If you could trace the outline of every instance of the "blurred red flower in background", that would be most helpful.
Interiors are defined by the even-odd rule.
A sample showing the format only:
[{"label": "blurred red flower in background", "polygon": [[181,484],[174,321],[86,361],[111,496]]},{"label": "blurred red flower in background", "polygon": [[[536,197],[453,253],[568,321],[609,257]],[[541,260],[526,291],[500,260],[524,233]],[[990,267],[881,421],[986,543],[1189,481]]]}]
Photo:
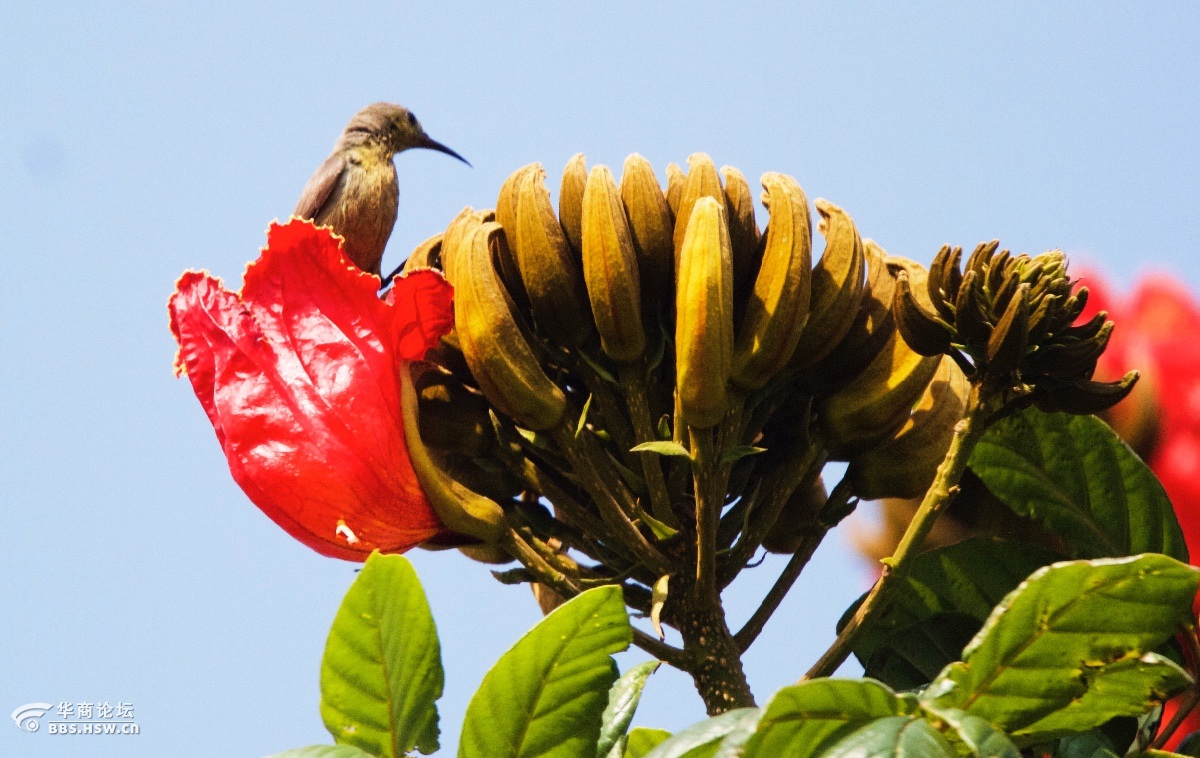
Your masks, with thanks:
[{"label": "blurred red flower in background", "polygon": [[1139,281],[1127,299],[1118,299],[1098,276],[1090,272],[1083,275],[1080,283],[1089,288],[1090,296],[1082,318],[1089,318],[1099,310],[1106,310],[1117,324],[1108,347],[1099,362],[1096,373],[1099,380],[1118,378],[1127,370],[1137,368],[1143,375],[1131,396],[1105,414],[1111,426],[1145,459],[1162,482],[1173,504],[1194,562],[1200,558],[1200,306],[1182,283],[1165,274],[1148,275]]},{"label": "blurred red flower in background", "polygon": [[[1162,483],[1172,503],[1183,532],[1193,564],[1200,565],[1200,305],[1182,283],[1166,274],[1153,274],[1140,279],[1127,299],[1118,299],[1094,271],[1082,276],[1081,285],[1089,287],[1089,302],[1081,319],[1105,309],[1117,324],[1108,347],[1097,365],[1096,378],[1103,381],[1119,378],[1127,370],[1137,368],[1143,375],[1130,396],[1104,414],[1107,421],[1148,463]],[[1200,712],[1192,711],[1165,747],[1172,749],[1191,732],[1200,729]],[[1166,703],[1163,715],[1164,724],[1172,718],[1179,699]]]},{"label": "blurred red flower in background", "polygon": [[175,366],[177,375],[186,373],[217,434],[235,480],[262,511],[295,538],[322,554],[362,562],[374,549],[399,553],[446,531],[417,484],[404,437],[399,373],[404,361],[420,360],[452,326],[452,288],[437,271],[418,271],[397,280],[385,300],[378,299],[379,278],[359,271],[343,257],[341,238],[304,220],[271,225],[261,257],[247,267],[241,292],[235,294],[206,272],[183,273],[168,304],[171,330],[179,345]]}]

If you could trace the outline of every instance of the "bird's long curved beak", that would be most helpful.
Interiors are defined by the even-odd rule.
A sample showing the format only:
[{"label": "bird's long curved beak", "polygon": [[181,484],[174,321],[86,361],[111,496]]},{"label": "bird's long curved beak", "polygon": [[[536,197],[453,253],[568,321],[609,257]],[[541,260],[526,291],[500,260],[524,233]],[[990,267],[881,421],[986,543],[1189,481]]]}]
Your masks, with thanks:
[{"label": "bird's long curved beak", "polygon": [[469,162],[455,151],[443,144],[426,136],[415,147],[434,150],[447,154],[461,161],[467,165],[472,166]]}]

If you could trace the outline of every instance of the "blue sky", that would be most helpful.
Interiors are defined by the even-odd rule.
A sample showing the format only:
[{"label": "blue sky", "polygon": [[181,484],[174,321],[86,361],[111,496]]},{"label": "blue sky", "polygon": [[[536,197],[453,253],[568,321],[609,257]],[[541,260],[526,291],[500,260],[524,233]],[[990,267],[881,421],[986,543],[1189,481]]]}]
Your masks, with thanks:
[{"label": "blue sky", "polygon": [[[769,169],[795,175],[809,195],[835,201],[890,252],[928,261],[943,242],[967,245],[995,237],[1020,252],[1060,247],[1127,283],[1143,268],[1166,268],[1200,289],[1195,243],[1200,236],[1200,5],[1184,2],[1152,4],[706,3],[477,4],[473,3],[6,3],[0,6],[0,252],[0,576],[0,714],[34,700],[131,702],[141,735],[86,738],[26,733],[0,722],[0,754],[18,756],[256,756],[329,739],[317,716],[317,669],[329,624],[355,566],[322,558],[288,537],[250,504],[232,481],[209,425],[186,382],[173,380],[165,303],[177,275],[188,267],[206,267],[235,286],[273,218],[284,216],[352,113],[377,99],[403,102],[416,112],[430,133],[468,157],[473,170],[433,152],[400,156],[401,208],[384,269],[468,205],[490,206],[505,175],[536,159],[554,176],[574,152],[615,167],[636,150],[659,169],[701,150],[755,179]],[[467,700],[488,666],[538,615],[526,589],[496,586],[484,568],[457,555],[413,552],[442,633],[447,672],[442,745],[452,748]],[[835,533],[748,657],[747,670],[760,701],[798,676],[825,646],[839,612],[865,587],[865,569]],[[703,715],[685,676],[661,672],[651,681],[637,723],[675,729]],[[746,616],[781,563],[769,560],[728,598],[731,616]]]}]

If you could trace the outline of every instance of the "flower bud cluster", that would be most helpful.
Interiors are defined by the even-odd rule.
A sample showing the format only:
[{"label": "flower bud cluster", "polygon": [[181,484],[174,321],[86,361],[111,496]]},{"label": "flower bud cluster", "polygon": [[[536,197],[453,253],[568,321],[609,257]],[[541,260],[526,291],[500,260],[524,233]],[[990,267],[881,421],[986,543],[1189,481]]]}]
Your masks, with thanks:
[{"label": "flower bud cluster", "polygon": [[1088,289],[1073,291],[1065,254],[1056,250],[1035,256],[999,251],[995,241],[978,245],[960,272],[962,248],[943,247],[936,257],[924,286],[907,276],[900,278],[893,311],[903,337],[915,351],[927,356],[952,355],[973,379],[997,389],[1013,389],[1025,394],[1044,410],[1083,414],[1101,412],[1125,398],[1138,378],[1134,370],[1115,382],[1092,382],[1092,375],[1112,333],[1113,324],[1102,311],[1083,324],[1074,325],[1087,303]]},{"label": "flower bud cluster", "polygon": [[[828,517],[819,471],[827,459],[848,461],[848,483],[856,497],[913,496],[927,488],[965,406],[970,383],[958,363],[934,350],[912,347],[909,312],[895,301],[920,299],[921,313],[940,313],[925,291],[937,291],[948,271],[933,273],[862,238],[849,214],[825,199],[813,202],[825,250],[814,256],[810,201],[793,177],[770,172],[761,179],[767,224],[760,229],[749,184],[742,173],[697,153],[684,168],[669,165],[665,192],[648,161],[634,154],[626,160],[619,179],[605,166],[588,167],[579,155],[563,171],[556,212],[542,167],[535,163],[514,172],[502,186],[494,211],[465,208],[440,237],[417,248],[415,265],[439,267],[455,287],[455,330],[444,339],[418,386],[422,472],[448,491],[450,480],[483,528],[470,533],[485,540],[498,513],[538,544],[563,546],[595,562],[562,569],[582,581],[620,574],[648,591],[669,564],[690,555],[703,528],[697,503],[712,501],[700,489],[717,488],[716,570],[723,583],[732,579],[759,546],[792,552]],[[1025,271],[1031,290],[1042,278]],[[1010,345],[995,355],[1010,362]],[[481,508],[479,496],[497,505]]]}]

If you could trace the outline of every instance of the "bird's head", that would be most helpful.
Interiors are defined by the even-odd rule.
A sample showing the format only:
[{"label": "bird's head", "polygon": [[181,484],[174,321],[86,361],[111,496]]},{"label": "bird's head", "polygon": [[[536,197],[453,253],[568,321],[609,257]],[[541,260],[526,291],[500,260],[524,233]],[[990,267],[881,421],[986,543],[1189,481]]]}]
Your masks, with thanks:
[{"label": "bird's head", "polygon": [[380,102],[368,106],[356,114],[346,127],[344,137],[357,138],[363,141],[376,141],[387,147],[395,154],[413,148],[432,149],[449,155],[469,165],[469,162],[453,150],[428,136],[414,114],[406,108],[395,104]]}]

